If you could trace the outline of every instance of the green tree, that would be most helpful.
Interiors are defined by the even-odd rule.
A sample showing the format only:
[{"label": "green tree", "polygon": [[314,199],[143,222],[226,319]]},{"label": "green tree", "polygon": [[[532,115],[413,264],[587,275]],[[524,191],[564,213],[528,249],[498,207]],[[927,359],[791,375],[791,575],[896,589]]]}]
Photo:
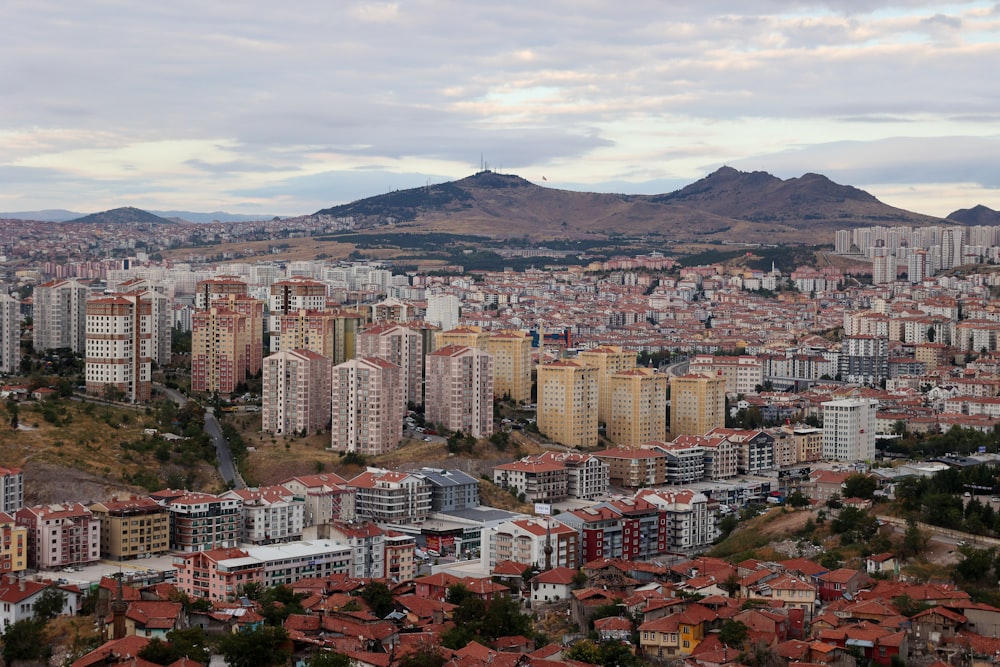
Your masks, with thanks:
[{"label": "green tree", "polygon": [[569,650],[564,653],[564,658],[595,665],[602,664],[602,658],[600,648],[593,641],[587,640],[582,640],[574,644]]},{"label": "green tree", "polygon": [[288,633],[281,627],[265,625],[251,630],[224,635],[217,647],[229,667],[275,667],[285,664],[291,654],[284,646]]},{"label": "green tree", "polygon": [[380,618],[384,618],[393,611],[395,610],[394,600],[391,592],[385,584],[381,582],[374,581],[368,583],[362,591],[361,597],[371,609],[373,614]]},{"label": "green tree", "polygon": [[786,504],[793,508],[798,509],[810,506],[810,499],[800,491],[796,490],[787,497]]},{"label": "green tree", "polygon": [[448,661],[441,652],[438,647],[430,645],[423,645],[415,652],[408,655],[400,662],[398,667],[442,667]]},{"label": "green tree", "polygon": [[7,627],[3,634],[3,646],[2,653],[5,663],[10,666],[15,665],[19,661],[46,662],[51,654],[51,648],[45,639],[44,634],[45,622],[35,618],[20,620]]},{"label": "green tree", "polygon": [[856,498],[871,499],[875,490],[877,489],[877,480],[873,477],[860,473],[853,473],[846,478],[844,482],[844,498]]},{"label": "green tree", "polygon": [[907,520],[907,527],[904,534],[900,556],[914,558],[920,556],[926,549],[929,536],[920,530],[915,520],[912,517]]},{"label": "green tree", "polygon": [[312,655],[307,663],[308,667],[352,667],[353,661],[346,655],[332,651],[320,651]]},{"label": "green tree", "polygon": [[742,622],[728,619],[721,626],[719,638],[722,643],[727,646],[733,648],[742,648],[748,639],[749,633],[748,627]]},{"label": "green tree", "polygon": [[66,599],[66,594],[54,587],[50,586],[43,591],[33,605],[32,610],[34,618],[43,622],[51,620],[62,613]]}]

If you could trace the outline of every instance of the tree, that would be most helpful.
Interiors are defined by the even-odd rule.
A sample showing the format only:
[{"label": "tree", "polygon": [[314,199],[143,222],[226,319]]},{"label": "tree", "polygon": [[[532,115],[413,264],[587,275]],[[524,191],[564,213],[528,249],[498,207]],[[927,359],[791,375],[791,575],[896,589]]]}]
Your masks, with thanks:
[{"label": "tree", "polygon": [[720,641],[725,645],[732,648],[742,648],[747,640],[749,633],[748,627],[742,622],[729,619],[724,621],[721,627],[719,637]]},{"label": "tree", "polygon": [[461,583],[457,583],[452,585],[447,589],[446,600],[449,604],[459,605],[467,599],[471,594],[467,587]]},{"label": "tree", "polygon": [[836,534],[840,534],[844,543],[857,543],[869,541],[875,536],[878,528],[877,521],[874,516],[870,515],[866,511],[852,506],[848,506],[841,509],[836,519],[831,522],[831,530]]},{"label": "tree", "polygon": [[574,644],[569,650],[565,652],[564,657],[568,659],[595,665],[602,663],[600,649],[593,641],[587,640],[582,640]]},{"label": "tree", "polygon": [[417,651],[408,655],[399,663],[399,667],[442,667],[448,661],[442,654],[438,647],[431,645],[422,645]]},{"label": "tree", "polygon": [[284,648],[284,643],[287,638],[287,632],[281,627],[265,625],[251,630],[225,635],[218,644],[219,651],[229,667],[274,667],[284,664],[290,657],[289,651]]},{"label": "tree", "polygon": [[798,490],[789,495],[786,501],[786,504],[796,509],[807,507],[810,505],[810,499],[800,491]]},{"label": "tree", "polygon": [[391,592],[385,584],[381,582],[374,581],[367,584],[362,591],[361,596],[366,603],[371,608],[374,615],[380,618],[384,618],[393,611],[395,610],[395,606],[393,596]]},{"label": "tree", "polygon": [[46,623],[62,613],[65,604],[66,594],[54,587],[50,586],[43,591],[35,602],[32,608],[34,618]]},{"label": "tree", "polygon": [[877,487],[877,480],[873,477],[859,473],[853,473],[846,478],[844,482],[844,498],[854,498],[871,499]]},{"label": "tree", "polygon": [[307,663],[308,667],[352,667],[353,661],[346,655],[332,651],[321,651],[314,654]]},{"label": "tree", "polygon": [[45,621],[34,619],[22,619],[7,627],[3,634],[3,645],[2,654],[6,665],[14,665],[16,661],[46,661],[51,654],[51,648],[44,636]]},{"label": "tree", "polygon": [[719,586],[724,590],[725,590],[730,598],[736,597],[740,590],[741,586],[737,574],[733,571]]}]

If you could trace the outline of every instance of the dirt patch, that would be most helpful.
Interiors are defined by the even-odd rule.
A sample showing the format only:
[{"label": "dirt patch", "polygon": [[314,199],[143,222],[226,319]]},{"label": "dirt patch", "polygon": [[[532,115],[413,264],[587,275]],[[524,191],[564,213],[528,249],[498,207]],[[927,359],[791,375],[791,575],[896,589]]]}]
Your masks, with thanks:
[{"label": "dirt patch", "polygon": [[31,461],[24,465],[25,487],[25,502],[27,506],[42,504],[73,502],[89,503],[107,499],[115,495],[147,493],[144,489],[126,484],[101,476],[69,467],[43,462]]}]

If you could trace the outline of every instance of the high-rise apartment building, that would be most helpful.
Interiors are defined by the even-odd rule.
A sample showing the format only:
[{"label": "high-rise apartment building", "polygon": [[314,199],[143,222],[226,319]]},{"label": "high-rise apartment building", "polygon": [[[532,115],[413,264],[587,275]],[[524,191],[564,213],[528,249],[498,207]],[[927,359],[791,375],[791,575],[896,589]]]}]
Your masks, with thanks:
[{"label": "high-rise apartment building", "polygon": [[672,377],[670,381],[671,396],[670,401],[670,431],[673,436],[684,435],[702,435],[714,428],[725,426],[725,411],[726,379],[722,375],[710,376],[694,374]]},{"label": "high-rise apartment building", "polygon": [[149,400],[151,396],[152,356],[156,344],[151,333],[152,305],[143,291],[94,299],[86,303],[86,317],[85,377],[87,393],[94,395],[105,395],[111,387],[129,401],[136,402]]},{"label": "high-rise apartment building", "polygon": [[395,449],[402,438],[402,424],[405,411],[405,404],[402,398],[399,366],[378,357],[367,357],[350,360],[333,367],[332,386],[332,428],[331,449],[337,451],[355,452],[366,455],[378,455]]},{"label": "high-rise apartment building", "polygon": [[198,310],[204,310],[216,304],[217,300],[228,301],[230,297],[238,295],[247,296],[249,292],[249,288],[246,282],[237,276],[218,276],[213,278],[204,279],[197,282],[195,294],[195,305]]},{"label": "high-rise apartment building", "polygon": [[[290,315],[302,310],[311,311],[325,311],[328,293],[327,284],[307,278],[294,277],[275,282],[271,285],[269,295],[269,307],[270,319],[268,327],[269,333],[273,336],[281,334],[282,316]],[[272,351],[278,351],[276,347],[272,346]],[[286,344],[285,349],[293,349]]]},{"label": "high-rise apartment building", "polygon": [[271,315],[270,349],[272,353],[284,350],[299,349],[306,349],[326,357],[332,361],[336,350],[336,339],[337,319],[334,314],[322,311],[301,309],[288,314]]},{"label": "high-rise apartment building", "polygon": [[669,383],[668,377],[647,368],[635,368],[611,374],[607,379],[607,391],[609,395],[609,412],[606,424],[607,438],[618,444],[626,446],[637,446],[650,441],[666,439],[667,396]]},{"label": "high-rise apartment building", "polygon": [[36,351],[61,348],[67,348],[77,353],[83,353],[85,349],[86,311],[87,287],[75,280],[54,280],[37,286],[33,293],[33,346]]},{"label": "high-rise apartment building", "polygon": [[460,301],[458,297],[452,294],[428,294],[427,299],[427,307],[424,320],[429,323],[438,327],[443,331],[447,331],[456,328],[459,322],[460,308]]},{"label": "high-rise apartment building", "polygon": [[331,377],[332,363],[328,358],[309,350],[283,350],[265,358],[263,368],[262,395],[262,431],[279,434],[301,433],[306,434],[325,429],[330,420],[331,398]]},{"label": "high-rise apartment building", "polygon": [[192,317],[192,354],[191,387],[193,391],[217,391],[221,393],[232,393],[247,376],[248,363],[249,333],[246,315],[226,308],[214,307],[195,313]]},{"label": "high-rise apartment building", "polygon": [[598,368],[572,360],[562,360],[538,366],[537,425],[540,431],[554,441],[567,446],[596,446],[598,437]]},{"label": "high-rise apartment building", "polygon": [[584,364],[598,368],[598,392],[599,396],[598,413],[598,421],[607,425],[611,412],[611,396],[609,382],[610,375],[636,368],[636,355],[634,351],[624,350],[620,347],[607,345],[582,351],[578,354],[577,359]]},{"label": "high-rise apartment building", "polygon": [[24,486],[23,471],[19,468],[0,468],[0,504],[0,511],[12,514],[22,507],[24,503]]},{"label": "high-rise apartment building", "polygon": [[486,351],[492,355],[494,360],[494,395],[501,398],[505,397],[517,402],[529,402],[531,398],[532,344],[530,334],[524,331],[507,330],[491,333],[486,340]]},{"label": "high-rise apartment building", "polygon": [[475,348],[450,345],[427,355],[426,418],[430,423],[441,423],[448,429],[478,438],[489,437],[493,432],[493,408],[494,402],[493,358],[489,353]]},{"label": "high-rise apartment building", "polygon": [[174,301],[167,293],[166,287],[144,278],[132,278],[119,284],[116,291],[121,293],[132,294],[141,294],[144,300],[150,304],[150,315],[147,325],[154,343],[151,353],[153,361],[161,365],[169,363],[172,356],[172,349],[171,330],[174,326]]},{"label": "high-rise apartment building", "polygon": [[435,336],[435,349],[439,349],[448,345],[454,345],[484,349],[489,333],[483,331],[481,327],[475,326],[461,326],[453,329],[440,331]]},{"label": "high-rise apartment building", "polygon": [[357,335],[357,355],[361,357],[377,357],[387,360],[400,367],[401,390],[404,404],[424,405],[424,360],[423,337],[420,331],[395,322],[386,322],[368,327]]},{"label": "high-rise apartment building", "polygon": [[888,338],[884,336],[866,335],[856,335],[843,338],[838,363],[838,371],[843,381],[860,384],[877,385],[888,377],[888,359],[889,353]]},{"label": "high-rise apartment building", "polygon": [[20,348],[20,302],[9,294],[3,293],[0,296],[0,372],[11,374],[16,374],[20,372],[21,353]]},{"label": "high-rise apartment building", "polygon": [[848,462],[869,461],[874,459],[875,453],[876,411],[878,406],[878,401],[873,399],[854,398],[823,402],[823,458]]},{"label": "high-rise apartment building", "polygon": [[332,311],[335,318],[335,342],[334,355],[332,359],[334,364],[342,363],[357,356],[357,335],[365,321],[365,316],[356,310],[341,309]]}]

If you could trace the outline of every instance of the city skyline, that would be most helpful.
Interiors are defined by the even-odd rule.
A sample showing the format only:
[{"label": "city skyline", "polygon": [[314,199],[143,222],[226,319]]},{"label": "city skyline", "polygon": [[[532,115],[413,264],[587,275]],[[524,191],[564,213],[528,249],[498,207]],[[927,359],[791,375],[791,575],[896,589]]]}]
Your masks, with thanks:
[{"label": "city skyline", "polygon": [[0,19],[19,28],[9,36],[10,63],[0,71],[7,103],[0,112],[0,211],[68,208],[85,213],[119,207],[296,215],[383,192],[461,178],[487,165],[546,186],[575,190],[655,194],[681,188],[724,164],[788,178],[812,171],[867,190],[886,203],[935,216],[980,203],[1000,209],[997,115],[988,84],[1000,45],[1000,10],[986,2],[829,2],[683,4],[666,9],[658,3],[570,5],[463,5],[441,2],[310,4],[288,9],[258,2],[237,8],[180,2],[167,7],[58,3],[11,4],[0,9]]}]

